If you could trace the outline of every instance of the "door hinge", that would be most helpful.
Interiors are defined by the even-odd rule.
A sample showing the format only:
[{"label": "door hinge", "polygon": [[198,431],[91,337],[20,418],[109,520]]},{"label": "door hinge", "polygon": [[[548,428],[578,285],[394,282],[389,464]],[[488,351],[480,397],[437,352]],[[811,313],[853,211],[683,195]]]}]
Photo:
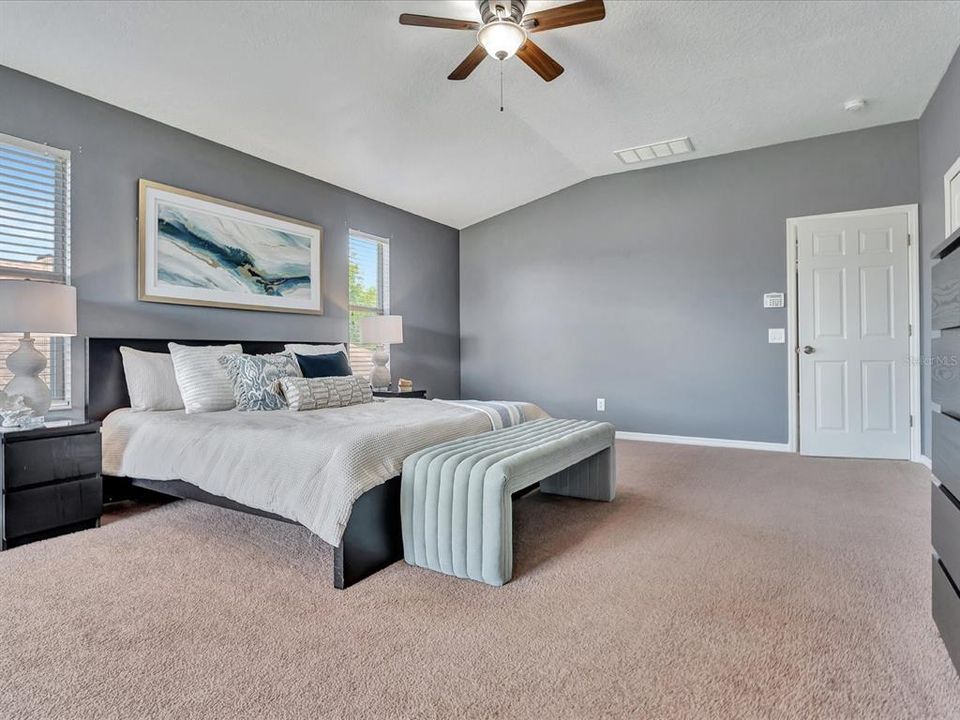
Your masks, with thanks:
[{"label": "door hinge", "polygon": [[907,237],[907,241],[908,247],[912,245],[912,238],[910,234],[908,232]]},{"label": "door hinge", "polygon": [[912,324],[908,324],[908,336],[912,336],[913,334],[913,328]]},{"label": "door hinge", "polygon": [[909,427],[913,428],[912,427],[914,426],[914,419],[913,415],[910,415],[909,418]]}]

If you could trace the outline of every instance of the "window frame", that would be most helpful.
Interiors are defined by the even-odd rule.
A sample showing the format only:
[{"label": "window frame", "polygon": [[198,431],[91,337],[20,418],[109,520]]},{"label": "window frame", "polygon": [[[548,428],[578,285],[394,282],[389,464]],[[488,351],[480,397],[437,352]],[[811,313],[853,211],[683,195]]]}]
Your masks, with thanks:
[{"label": "window frame", "polygon": [[[0,132],[0,145],[7,145],[28,152],[52,157],[62,164],[62,187],[54,189],[54,272],[36,272],[9,266],[0,259],[0,276],[71,285],[71,193],[72,160],[70,151]],[[58,400],[55,393],[50,409],[54,411],[72,410],[71,355],[71,337],[50,337],[49,342],[49,352],[45,352],[51,380],[51,391],[55,392],[55,385],[62,384],[63,398]],[[62,252],[62,272],[58,272],[56,254],[58,245]],[[63,203],[61,208],[57,208],[57,202]],[[35,338],[39,341],[46,341],[46,338]]]},{"label": "window frame", "polygon": [[[378,315],[386,315],[390,313],[390,300],[389,295],[390,281],[389,277],[390,267],[390,238],[376,235],[348,227],[348,264],[354,238],[371,242],[377,246],[377,306],[358,305],[350,302],[348,285],[347,319],[348,327],[348,353],[351,357],[351,365],[353,357],[352,347],[362,348],[368,350],[374,347],[367,344],[353,343],[349,331],[351,313],[356,312],[370,313]],[[390,349],[388,345],[385,349],[389,357]]]}]

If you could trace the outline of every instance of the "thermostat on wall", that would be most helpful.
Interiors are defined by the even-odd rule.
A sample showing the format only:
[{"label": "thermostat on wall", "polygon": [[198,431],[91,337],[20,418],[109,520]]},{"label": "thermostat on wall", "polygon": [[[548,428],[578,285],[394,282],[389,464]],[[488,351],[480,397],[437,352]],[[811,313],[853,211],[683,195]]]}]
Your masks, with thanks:
[{"label": "thermostat on wall", "polygon": [[763,296],[763,308],[784,308],[784,293],[765,293]]}]

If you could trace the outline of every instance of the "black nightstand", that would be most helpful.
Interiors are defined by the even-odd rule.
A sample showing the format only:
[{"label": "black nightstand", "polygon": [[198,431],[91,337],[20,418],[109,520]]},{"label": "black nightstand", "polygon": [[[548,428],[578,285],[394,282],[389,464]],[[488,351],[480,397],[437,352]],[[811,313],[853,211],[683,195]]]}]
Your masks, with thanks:
[{"label": "black nightstand", "polygon": [[99,422],[72,422],[54,423],[31,429],[3,429],[0,433],[0,478],[2,489],[2,505],[0,515],[0,550],[49,537],[98,526],[102,510],[101,443]]},{"label": "black nightstand", "polygon": [[386,398],[421,399],[426,399],[426,389],[415,389],[410,391],[388,390],[374,390],[372,394],[376,397]]}]

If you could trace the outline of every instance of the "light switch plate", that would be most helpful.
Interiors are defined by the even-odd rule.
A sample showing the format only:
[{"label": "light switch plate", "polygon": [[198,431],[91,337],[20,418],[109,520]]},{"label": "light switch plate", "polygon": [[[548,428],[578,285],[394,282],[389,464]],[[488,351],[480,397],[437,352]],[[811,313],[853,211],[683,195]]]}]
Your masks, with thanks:
[{"label": "light switch plate", "polygon": [[598,412],[605,412],[605,398],[596,398],[596,408]]},{"label": "light switch plate", "polygon": [[763,296],[763,308],[784,308],[784,294],[781,292],[774,292],[772,293],[765,293]]},{"label": "light switch plate", "polygon": [[785,328],[768,328],[768,343],[773,344],[781,344],[785,343]]}]

